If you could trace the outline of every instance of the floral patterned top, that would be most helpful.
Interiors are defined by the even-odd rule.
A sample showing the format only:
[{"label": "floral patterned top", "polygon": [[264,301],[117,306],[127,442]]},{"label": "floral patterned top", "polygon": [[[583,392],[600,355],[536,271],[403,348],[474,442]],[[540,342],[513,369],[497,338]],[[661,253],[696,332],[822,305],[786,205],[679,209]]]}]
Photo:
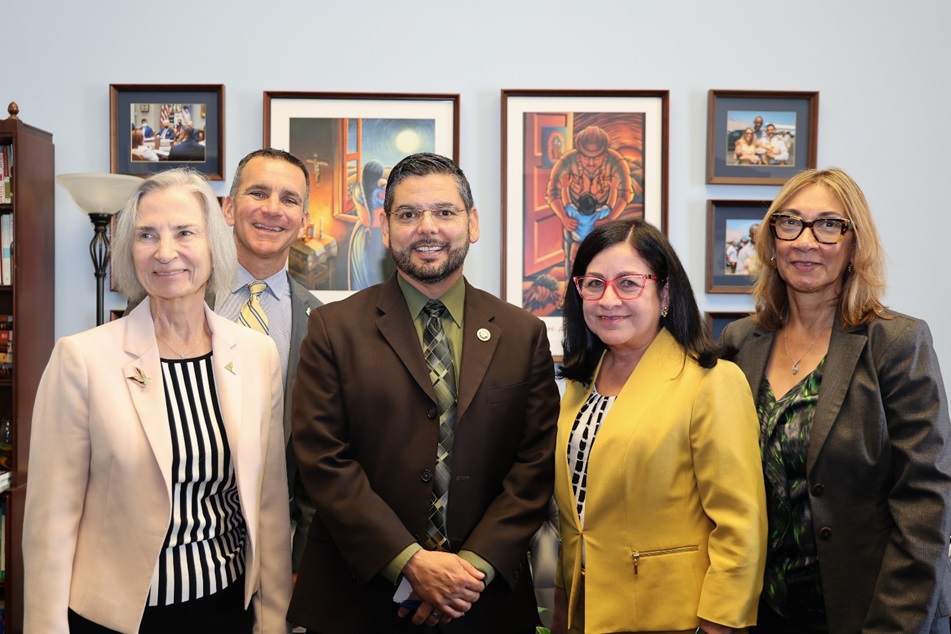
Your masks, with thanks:
[{"label": "floral patterned top", "polygon": [[763,598],[778,615],[794,618],[799,623],[822,627],[825,623],[825,612],[809,496],[806,463],[810,437],[825,362],[824,358],[815,369],[777,401],[765,375],[757,399],[757,412],[761,427],[760,447],[763,463],[768,515],[768,539]]}]

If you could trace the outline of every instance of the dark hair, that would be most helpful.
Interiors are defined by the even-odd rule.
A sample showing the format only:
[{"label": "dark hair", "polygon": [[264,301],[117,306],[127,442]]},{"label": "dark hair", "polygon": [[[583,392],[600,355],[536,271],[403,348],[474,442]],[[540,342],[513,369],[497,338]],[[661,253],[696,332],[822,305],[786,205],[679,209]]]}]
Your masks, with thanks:
[{"label": "dark hair", "polygon": [[[595,228],[580,245],[572,267],[571,277],[584,275],[591,261],[604,250],[617,244],[628,243],[639,257],[647,263],[650,273],[659,277],[657,289],[667,286],[670,298],[668,315],[661,318],[660,325],[667,329],[690,357],[706,368],[715,367],[720,350],[705,328],[687,275],[676,253],[664,234],[651,225],[640,219],[621,219],[605,223]],[[583,301],[570,279],[566,286],[564,301],[564,332],[563,341],[564,363],[559,375],[566,379],[589,383],[594,379],[593,374],[607,346],[586,326],[583,314]]]},{"label": "dark hair", "polygon": [[461,198],[467,212],[473,208],[474,204],[470,186],[462,170],[449,158],[434,153],[418,153],[406,157],[394,166],[388,177],[384,201],[384,210],[388,215],[391,210],[396,186],[406,178],[416,176],[420,177],[435,174],[446,174],[454,177]]},{"label": "dark hair", "polygon": [[383,176],[385,169],[383,165],[379,160],[374,159],[367,162],[363,168],[361,181],[364,195],[364,203],[368,210],[372,210],[371,197],[378,181]]},{"label": "dark hair", "polygon": [[242,158],[237,167],[229,194],[232,199],[236,198],[239,192],[245,166],[251,160],[258,157],[280,160],[282,160],[299,168],[302,172],[304,176],[305,188],[303,204],[303,209],[306,215],[308,209],[310,189],[310,184],[308,171],[306,165],[298,158],[292,154],[286,151],[274,148],[263,148],[252,152]]}]

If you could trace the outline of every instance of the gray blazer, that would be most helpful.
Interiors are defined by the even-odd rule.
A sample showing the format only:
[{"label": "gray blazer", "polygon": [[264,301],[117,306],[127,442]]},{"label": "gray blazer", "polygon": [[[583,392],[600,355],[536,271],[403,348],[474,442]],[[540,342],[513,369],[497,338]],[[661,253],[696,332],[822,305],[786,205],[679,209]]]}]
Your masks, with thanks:
[{"label": "gray blazer", "polygon": [[[890,319],[876,319],[868,325],[842,328],[837,319],[832,332],[808,449],[807,474],[814,530],[830,633],[848,634],[863,632],[929,632],[934,620],[951,612],[951,578],[948,555],[951,530],[951,431],[947,399],[929,328],[925,322],[889,311]],[[775,336],[746,318],[728,325],[721,338],[728,354],[745,372],[754,395],[758,394]]]},{"label": "gray blazer", "polygon": [[315,509],[301,482],[290,440],[291,433],[292,397],[296,380],[300,353],[300,345],[306,334],[310,312],[323,304],[313,294],[288,275],[291,292],[291,307],[292,313],[290,343],[284,400],[284,417],[283,422],[291,512],[291,519],[295,526],[293,544],[293,570],[298,571],[307,535],[315,513]]}]

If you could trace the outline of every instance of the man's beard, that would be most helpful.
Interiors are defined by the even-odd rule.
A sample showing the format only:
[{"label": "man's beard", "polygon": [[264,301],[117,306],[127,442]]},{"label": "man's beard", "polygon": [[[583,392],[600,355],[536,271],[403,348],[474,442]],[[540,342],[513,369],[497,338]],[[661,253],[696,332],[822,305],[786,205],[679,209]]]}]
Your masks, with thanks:
[{"label": "man's beard", "polygon": [[[462,267],[468,252],[470,243],[468,231],[466,239],[460,247],[452,248],[450,243],[434,240],[420,240],[415,242],[407,248],[401,251],[397,251],[390,247],[389,251],[398,269],[411,278],[424,284],[433,284],[444,280]],[[414,250],[423,246],[436,246],[448,248],[448,257],[442,264],[437,266],[432,264],[417,265],[412,262],[412,255]]]}]

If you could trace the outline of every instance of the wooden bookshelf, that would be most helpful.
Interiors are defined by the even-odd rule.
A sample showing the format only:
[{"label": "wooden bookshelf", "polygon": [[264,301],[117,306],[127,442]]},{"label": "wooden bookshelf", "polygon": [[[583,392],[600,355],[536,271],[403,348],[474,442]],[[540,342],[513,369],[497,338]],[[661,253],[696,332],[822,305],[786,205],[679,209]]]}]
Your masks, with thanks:
[{"label": "wooden bookshelf", "polygon": [[13,440],[11,464],[12,480],[10,488],[2,494],[6,505],[4,550],[6,565],[6,578],[0,589],[5,606],[5,633],[23,633],[23,562],[21,545],[33,406],[39,381],[51,354],[54,343],[54,245],[55,225],[54,202],[54,147],[51,134],[24,123],[19,118],[19,108],[15,102],[8,106],[8,118],[0,121],[0,145],[11,146],[13,157],[11,179],[12,203],[0,205],[0,213],[13,215],[12,280],[10,285],[0,285],[0,314],[13,315],[13,364],[11,377],[0,377],[0,417],[9,416],[13,422]]}]

